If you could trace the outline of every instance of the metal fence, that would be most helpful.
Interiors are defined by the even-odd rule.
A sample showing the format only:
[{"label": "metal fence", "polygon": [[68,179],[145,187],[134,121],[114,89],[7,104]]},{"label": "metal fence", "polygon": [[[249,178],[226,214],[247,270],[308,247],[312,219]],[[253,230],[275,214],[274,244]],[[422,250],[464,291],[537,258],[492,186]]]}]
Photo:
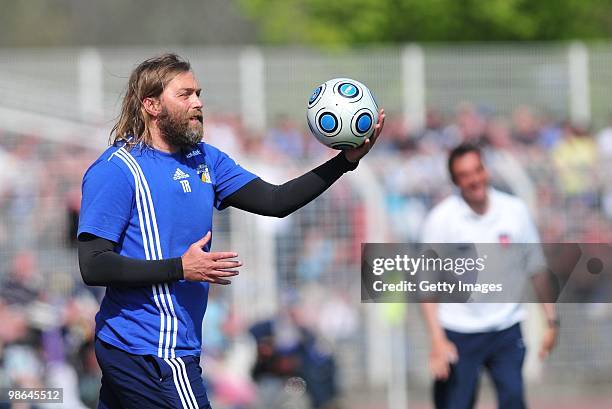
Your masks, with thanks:
[{"label": "metal fence", "polygon": [[304,117],[305,102],[313,87],[330,78],[340,76],[354,77],[368,85],[389,112],[403,113],[417,125],[421,124],[427,107],[434,107],[451,113],[460,101],[468,100],[506,115],[523,103],[552,114],[578,121],[592,121],[597,127],[605,123],[611,110],[608,98],[611,85],[609,79],[612,66],[612,45],[607,43],[581,44],[540,43],[516,44],[500,43],[494,44],[385,47],[323,52],[310,49],[254,48],[192,48],[170,47],[166,50],[156,48],[17,50],[8,49],[0,50],[0,93],[3,97],[2,108],[20,110],[107,127],[117,112],[122,91],[130,71],[140,60],[165,51],[175,51],[190,60],[204,90],[204,99],[210,112],[239,115],[245,123],[262,130],[281,114],[301,121]]},{"label": "metal fence", "polygon": [[[340,365],[341,383],[347,394],[373,390],[372,407],[382,407],[382,402],[403,402],[397,392],[405,379],[410,393],[426,395],[428,340],[416,307],[399,308],[359,304],[359,244],[364,241],[398,241],[414,239],[422,217],[435,198],[449,192],[448,182],[443,176],[443,156],[393,152],[388,148],[374,156],[313,203],[285,220],[269,220],[232,209],[216,215],[215,248],[237,250],[248,268],[222,297],[246,323],[270,316],[282,308],[282,293],[297,289],[310,315],[310,324],[331,344]],[[416,127],[421,126],[429,106],[450,115],[461,101],[469,101],[483,109],[508,117],[521,104],[553,116],[604,125],[610,109],[608,98],[612,89],[612,44],[485,44],[415,46],[327,52],[308,50],[262,48],[171,48],[190,60],[202,85],[205,108],[211,117],[236,116],[247,129],[245,140],[264,133],[282,115],[304,124],[306,100],[313,87],[334,76],[353,77],[369,85],[391,117],[403,117]],[[136,63],[164,49],[104,49],[0,50],[0,143],[11,155],[0,157],[4,193],[0,199],[2,260],[4,274],[21,245],[35,250],[43,280],[55,296],[70,296],[78,279],[76,255],[69,242],[71,200],[86,166],[103,148],[129,74]],[[612,377],[610,306],[565,305],[560,307],[564,320],[559,348],[549,361],[541,365],[531,357],[527,367],[531,384],[541,390],[564,391],[571,385],[579,396],[589,395],[589,383],[609,384]],[[547,210],[567,211],[562,193],[554,192],[544,208],[537,186],[546,185],[555,168],[548,155],[531,162],[528,155],[516,161],[532,181],[518,193],[540,209],[540,227],[548,228],[561,222]],[[310,168],[320,157],[303,161],[287,156],[276,162],[237,150],[238,158],[246,167],[277,183]],[[37,139],[36,150],[27,153],[28,136]],[[537,319],[531,320],[531,338],[537,338]],[[567,222],[576,215],[572,212],[561,220]],[[205,137],[220,138],[216,133]]]}]

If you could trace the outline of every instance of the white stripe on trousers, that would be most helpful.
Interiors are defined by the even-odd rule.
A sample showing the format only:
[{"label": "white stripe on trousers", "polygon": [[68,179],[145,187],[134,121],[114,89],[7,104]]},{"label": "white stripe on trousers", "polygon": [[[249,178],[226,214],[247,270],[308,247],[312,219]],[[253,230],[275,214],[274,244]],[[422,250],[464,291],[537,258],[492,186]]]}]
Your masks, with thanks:
[{"label": "white stripe on trousers", "polygon": [[[171,367],[173,371],[173,375],[175,370],[178,375],[178,381],[181,388],[186,397],[187,402],[190,408],[198,409],[199,407],[197,400],[195,397],[191,387],[184,363],[180,357],[176,358],[170,359],[164,359]],[[176,378],[175,380],[175,386],[176,384]]]},{"label": "white stripe on trousers", "polygon": [[[196,407],[197,408],[198,408],[198,404],[191,387],[190,383],[186,369],[186,367],[182,359],[179,357],[180,358],[176,358],[176,359],[179,363],[182,369],[185,379],[185,383],[188,389],[190,395]],[[198,364],[199,366],[199,361]]]},{"label": "white stripe on trousers", "polygon": [[183,409],[194,409],[190,401],[185,402],[185,399],[183,394],[184,392],[183,390],[184,386],[179,379],[176,369],[168,358],[164,358],[167,364],[171,367],[173,379],[180,400],[182,404]]}]

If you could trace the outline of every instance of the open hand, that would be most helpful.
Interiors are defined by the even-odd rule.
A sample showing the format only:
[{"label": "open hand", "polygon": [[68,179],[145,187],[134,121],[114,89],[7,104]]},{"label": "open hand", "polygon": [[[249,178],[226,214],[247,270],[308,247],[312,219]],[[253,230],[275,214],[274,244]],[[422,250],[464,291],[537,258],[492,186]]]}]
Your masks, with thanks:
[{"label": "open hand", "polygon": [[184,279],[188,281],[201,281],[225,285],[232,283],[229,278],[239,274],[236,268],[242,266],[241,262],[234,260],[229,260],[235,258],[239,255],[234,252],[206,252],[202,249],[211,240],[211,232],[208,232],[203,238],[191,245],[181,257],[183,268]]}]

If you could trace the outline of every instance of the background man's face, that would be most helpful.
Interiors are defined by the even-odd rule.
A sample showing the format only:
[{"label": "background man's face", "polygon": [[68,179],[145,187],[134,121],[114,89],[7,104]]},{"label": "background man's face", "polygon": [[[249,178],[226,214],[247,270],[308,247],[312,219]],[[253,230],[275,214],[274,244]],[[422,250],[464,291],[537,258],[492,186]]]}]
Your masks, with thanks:
[{"label": "background man's face", "polygon": [[469,152],[455,159],[452,166],[452,171],[454,178],[454,182],[461,191],[462,195],[468,204],[473,203],[482,203],[486,201],[489,181],[489,176],[482,162],[479,154],[475,152]]}]

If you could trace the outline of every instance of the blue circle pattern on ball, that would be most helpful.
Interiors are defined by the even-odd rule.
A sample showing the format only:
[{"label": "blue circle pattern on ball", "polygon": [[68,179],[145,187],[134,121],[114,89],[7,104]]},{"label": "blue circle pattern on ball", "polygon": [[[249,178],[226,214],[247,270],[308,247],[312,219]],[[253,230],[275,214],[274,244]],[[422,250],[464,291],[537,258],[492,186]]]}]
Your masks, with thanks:
[{"label": "blue circle pattern on ball", "polygon": [[337,127],[337,120],[332,114],[326,113],[320,116],[319,123],[322,129],[326,132],[333,132]]},{"label": "blue circle pattern on ball", "polygon": [[322,88],[323,87],[319,86],[313,92],[310,98],[309,99],[309,104],[311,104],[314,102],[321,92]]},{"label": "blue circle pattern on ball", "polygon": [[348,98],[355,98],[359,93],[357,86],[351,83],[342,83],[338,88],[338,90],[341,96]]},{"label": "blue circle pattern on ball", "polygon": [[357,121],[356,127],[358,132],[360,133],[364,133],[368,131],[371,128],[372,124],[372,118],[369,114],[365,113],[361,115],[360,115]]},{"label": "blue circle pattern on ball", "polygon": [[319,121],[319,125],[321,125],[321,128],[326,132],[334,132],[338,126],[338,121],[335,116],[329,113],[327,113],[320,116]]}]

